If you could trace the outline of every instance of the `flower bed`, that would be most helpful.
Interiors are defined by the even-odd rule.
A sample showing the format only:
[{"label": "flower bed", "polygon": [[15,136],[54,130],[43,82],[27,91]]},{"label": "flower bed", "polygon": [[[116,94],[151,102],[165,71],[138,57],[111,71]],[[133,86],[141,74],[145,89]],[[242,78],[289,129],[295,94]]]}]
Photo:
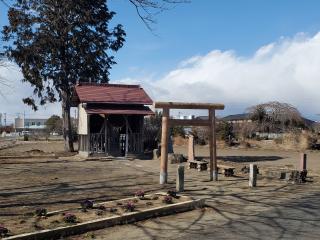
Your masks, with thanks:
[{"label": "flower bed", "polygon": [[[105,223],[108,218],[115,222],[111,224],[104,224],[108,226],[118,224],[123,220],[125,222],[130,222],[130,215],[139,214],[133,219],[137,220],[157,215],[161,215],[161,208],[167,209],[165,215],[170,214],[170,207],[175,207],[175,204],[182,209],[183,203],[192,203],[192,201],[189,197],[181,196],[172,197],[164,193],[157,193],[159,194],[146,195],[142,198],[136,197],[94,204],[84,210],[83,205],[77,209],[56,211],[54,212],[46,212],[45,217],[43,209],[40,214],[31,214],[25,215],[22,220],[14,225],[12,224],[8,227],[9,233],[12,237],[7,239],[36,239],[34,238],[13,238],[17,235],[42,230],[47,230],[64,229],[68,232],[68,227],[76,227],[75,233],[81,231],[81,225],[86,225],[86,223],[90,223],[91,229],[95,229],[94,222],[96,223],[97,227],[96,229],[102,228],[103,224],[99,224],[99,219],[103,220]],[[45,239],[38,236],[37,239]],[[141,213],[149,213],[147,214],[141,215]],[[174,213],[175,209],[171,212]],[[67,234],[69,235],[73,232]]]}]

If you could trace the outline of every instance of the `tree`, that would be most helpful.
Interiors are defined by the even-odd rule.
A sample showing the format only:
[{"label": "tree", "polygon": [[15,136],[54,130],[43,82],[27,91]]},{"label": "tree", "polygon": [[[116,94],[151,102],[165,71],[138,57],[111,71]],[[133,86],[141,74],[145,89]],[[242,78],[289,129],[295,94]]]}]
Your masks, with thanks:
[{"label": "tree", "polygon": [[294,128],[295,127],[303,127],[304,124],[300,113],[295,107],[289,104],[277,102],[270,102],[261,104],[248,108],[248,112],[250,116],[251,120],[257,124],[257,131],[275,132],[279,132]]},{"label": "tree", "polygon": [[176,4],[183,3],[188,3],[191,1],[187,0],[129,0],[129,1],[135,8],[138,15],[143,22],[150,31],[153,31],[153,27],[152,27],[156,22],[155,16],[164,11],[169,9],[169,6],[172,6]]},{"label": "tree", "polygon": [[73,87],[78,82],[108,83],[109,79],[109,71],[115,62],[112,53],[117,51],[123,46],[125,34],[122,25],[118,24],[110,30],[109,23],[115,13],[108,10],[106,0],[97,0],[93,1],[79,0],[72,1],[66,0],[19,0],[8,10],[9,25],[3,27],[3,40],[7,42],[6,51],[8,58],[16,63],[22,69],[23,81],[30,83],[34,90],[34,95],[23,99],[24,103],[29,104],[35,111],[41,105],[51,102],[62,101],[63,132],[66,150],[73,151],[70,112]]},{"label": "tree", "polygon": [[63,126],[62,125],[62,120],[59,116],[55,115],[52,115],[46,122],[46,129],[47,129],[49,133],[53,132],[60,133],[58,134],[62,133]]}]

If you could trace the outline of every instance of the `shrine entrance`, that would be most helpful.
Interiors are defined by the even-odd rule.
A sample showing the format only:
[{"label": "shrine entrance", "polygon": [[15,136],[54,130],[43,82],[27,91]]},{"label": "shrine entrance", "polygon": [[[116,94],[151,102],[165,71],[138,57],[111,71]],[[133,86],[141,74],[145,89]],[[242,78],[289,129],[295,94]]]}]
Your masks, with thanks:
[{"label": "shrine entrance", "polygon": [[[194,103],[172,102],[156,102],[154,105],[155,108],[163,109],[162,114],[162,122],[161,145],[161,150],[160,173],[160,184],[164,184],[167,183],[168,173],[167,174],[168,162],[168,150],[169,132],[169,128],[175,126],[205,126],[209,128],[209,140],[210,162],[210,181],[218,181],[217,155],[216,140],[216,122],[215,111],[224,109],[224,104],[204,103]],[[170,119],[170,109],[202,109],[208,110],[208,120],[203,120],[193,119],[189,120],[181,119]]]}]

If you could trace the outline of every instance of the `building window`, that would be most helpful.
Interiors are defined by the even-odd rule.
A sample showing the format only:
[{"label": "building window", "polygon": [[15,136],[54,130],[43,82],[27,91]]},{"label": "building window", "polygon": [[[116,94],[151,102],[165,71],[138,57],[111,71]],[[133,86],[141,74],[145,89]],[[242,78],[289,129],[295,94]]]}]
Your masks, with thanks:
[{"label": "building window", "polygon": [[35,124],[35,122],[32,122],[31,125],[34,126]]},{"label": "building window", "polygon": [[40,126],[42,124],[39,122],[37,122],[37,126]]}]

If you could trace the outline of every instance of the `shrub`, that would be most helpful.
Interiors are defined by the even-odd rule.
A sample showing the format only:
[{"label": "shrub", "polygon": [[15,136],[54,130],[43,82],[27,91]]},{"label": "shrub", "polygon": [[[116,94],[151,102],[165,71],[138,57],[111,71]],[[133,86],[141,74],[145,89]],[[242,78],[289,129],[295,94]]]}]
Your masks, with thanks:
[{"label": "shrub", "polygon": [[43,208],[38,208],[37,210],[36,208],[35,214],[40,217],[41,216],[46,216],[47,214],[47,209]]},{"label": "shrub", "polygon": [[164,197],[163,202],[167,204],[169,204],[173,203],[173,200],[172,196],[168,195]]},{"label": "shrub", "polygon": [[144,198],[145,194],[144,190],[139,190],[135,192],[135,196],[141,199]]},{"label": "shrub", "polygon": [[66,223],[74,223],[78,220],[77,219],[76,215],[75,215],[71,213],[65,213],[63,219]]},{"label": "shrub", "polygon": [[0,224],[0,237],[6,237],[8,235],[9,231],[7,228]]},{"label": "shrub", "polygon": [[133,212],[136,206],[135,205],[133,202],[130,201],[126,203],[124,207],[126,210],[126,211]]},{"label": "shrub", "polygon": [[81,203],[81,207],[84,209],[92,209],[94,204],[94,202],[90,200],[86,200],[82,202]]},{"label": "shrub", "polygon": [[25,134],[23,137],[24,141],[28,141],[29,140],[29,136]]}]

